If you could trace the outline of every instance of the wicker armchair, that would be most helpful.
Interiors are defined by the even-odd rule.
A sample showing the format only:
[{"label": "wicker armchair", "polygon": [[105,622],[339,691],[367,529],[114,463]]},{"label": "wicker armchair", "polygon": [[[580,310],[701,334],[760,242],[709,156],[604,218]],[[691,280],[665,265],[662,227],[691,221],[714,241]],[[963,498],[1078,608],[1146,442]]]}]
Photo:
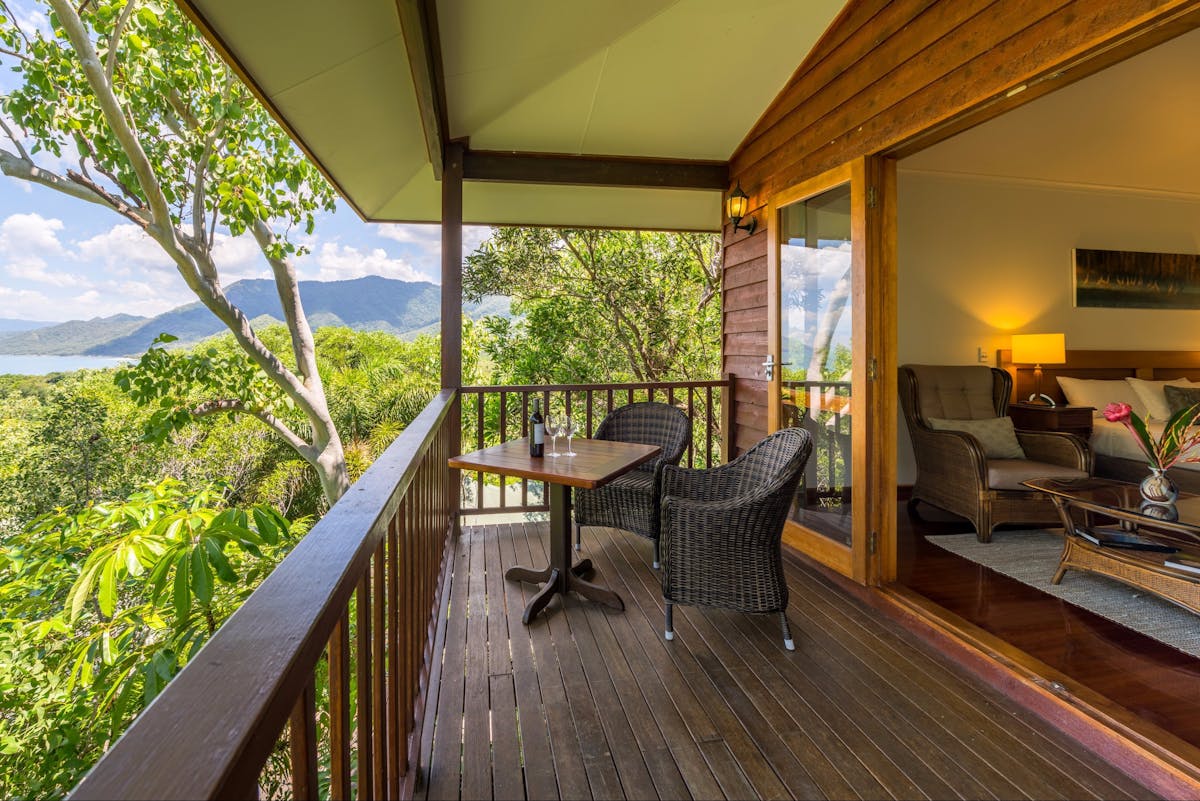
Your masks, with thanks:
[{"label": "wicker armchair", "polygon": [[911,438],[918,471],[908,509],[915,516],[917,503],[924,502],[971,520],[980,542],[990,542],[994,526],[1004,523],[1051,523],[1059,520],[1054,506],[1044,495],[1024,489],[1019,482],[1034,477],[1074,478],[1092,475],[1093,455],[1088,445],[1080,438],[1066,433],[1019,431],[1015,432],[1027,459],[989,459],[976,437],[962,431],[933,429],[926,421],[931,418],[976,419],[1006,416],[1013,378],[1003,370],[981,366],[904,365],[899,368],[899,398]]},{"label": "wicker armchair", "polygon": [[605,417],[595,433],[595,439],[655,445],[662,449],[659,456],[596,490],[574,489],[574,502],[576,533],[576,550],[580,547],[582,525],[607,526],[627,530],[654,541],[654,568],[659,568],[659,477],[664,466],[678,464],[692,436],[692,422],[683,410],[669,404],[657,402],[638,402],[616,408]]},{"label": "wicker armchair", "polygon": [[780,613],[785,648],[795,650],[786,617],[788,590],[781,559],[781,537],[786,517],[813,446],[808,431],[791,427],[774,433],[726,465],[708,470],[693,470],[675,467],[664,468],[661,482],[663,560],[662,585],[666,608],[665,639],[673,640],[672,604],[720,607],[748,613]]}]

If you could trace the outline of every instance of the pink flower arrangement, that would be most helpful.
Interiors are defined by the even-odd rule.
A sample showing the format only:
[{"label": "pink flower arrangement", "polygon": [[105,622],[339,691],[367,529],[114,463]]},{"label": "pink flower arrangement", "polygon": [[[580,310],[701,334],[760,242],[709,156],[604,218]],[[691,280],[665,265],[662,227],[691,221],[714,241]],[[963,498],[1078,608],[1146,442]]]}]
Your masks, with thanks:
[{"label": "pink flower arrangement", "polygon": [[1193,450],[1200,444],[1200,431],[1192,430],[1200,419],[1200,404],[1176,411],[1168,421],[1160,438],[1156,441],[1149,431],[1144,421],[1125,403],[1110,403],[1104,409],[1102,414],[1109,422],[1120,422],[1128,429],[1147,458],[1150,468],[1165,470],[1180,462],[1200,462],[1200,453],[1192,455]]}]

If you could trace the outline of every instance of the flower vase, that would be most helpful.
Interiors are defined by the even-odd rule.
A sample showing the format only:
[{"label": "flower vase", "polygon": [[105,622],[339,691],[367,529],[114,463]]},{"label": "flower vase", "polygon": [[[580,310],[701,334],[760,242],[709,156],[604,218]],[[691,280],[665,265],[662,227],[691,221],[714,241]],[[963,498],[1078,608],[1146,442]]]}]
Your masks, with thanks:
[{"label": "flower vase", "polygon": [[1145,500],[1154,504],[1173,504],[1178,496],[1178,489],[1174,483],[1165,473],[1163,469],[1151,466],[1151,475],[1147,476],[1140,484],[1140,493]]}]

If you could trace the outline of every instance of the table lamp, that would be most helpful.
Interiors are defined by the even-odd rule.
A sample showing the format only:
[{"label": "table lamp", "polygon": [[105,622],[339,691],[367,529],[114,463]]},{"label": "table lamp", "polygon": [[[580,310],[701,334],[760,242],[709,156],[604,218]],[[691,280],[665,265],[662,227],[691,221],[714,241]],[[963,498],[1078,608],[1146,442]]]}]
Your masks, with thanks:
[{"label": "table lamp", "polygon": [[1034,364],[1035,392],[1029,396],[1029,402],[1042,403],[1051,406],[1055,406],[1053,399],[1042,393],[1042,364],[1065,364],[1065,335],[1061,333],[1050,334],[1035,334],[1013,335],[1011,345],[1011,356],[1014,364]]}]

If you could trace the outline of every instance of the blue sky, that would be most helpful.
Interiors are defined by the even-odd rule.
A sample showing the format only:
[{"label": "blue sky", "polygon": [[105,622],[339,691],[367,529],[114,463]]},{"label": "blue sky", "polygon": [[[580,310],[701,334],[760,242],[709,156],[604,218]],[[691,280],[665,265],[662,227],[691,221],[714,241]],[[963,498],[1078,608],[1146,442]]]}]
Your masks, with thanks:
[{"label": "blue sky", "polygon": [[[114,212],[23,181],[0,175],[0,317],[53,321],[106,316],[121,312],[149,316],[195,300],[170,261],[154,242]],[[374,274],[403,280],[440,282],[440,228],[435,225],[384,225],[363,223],[349,207],[339,201],[336,213],[319,215],[313,236],[304,241],[312,252],[295,261],[301,280],[343,280]],[[238,279],[271,276],[268,268],[254,241],[248,235],[235,239],[219,234],[215,254],[222,281],[227,286]],[[45,25],[35,5],[26,1],[9,4],[26,25]],[[465,230],[464,253],[468,253],[487,235],[486,227]],[[34,160],[58,172],[67,166],[54,159],[43,161],[40,153]],[[10,81],[6,64],[0,84]],[[0,141],[0,146],[12,150],[8,141]]]}]

